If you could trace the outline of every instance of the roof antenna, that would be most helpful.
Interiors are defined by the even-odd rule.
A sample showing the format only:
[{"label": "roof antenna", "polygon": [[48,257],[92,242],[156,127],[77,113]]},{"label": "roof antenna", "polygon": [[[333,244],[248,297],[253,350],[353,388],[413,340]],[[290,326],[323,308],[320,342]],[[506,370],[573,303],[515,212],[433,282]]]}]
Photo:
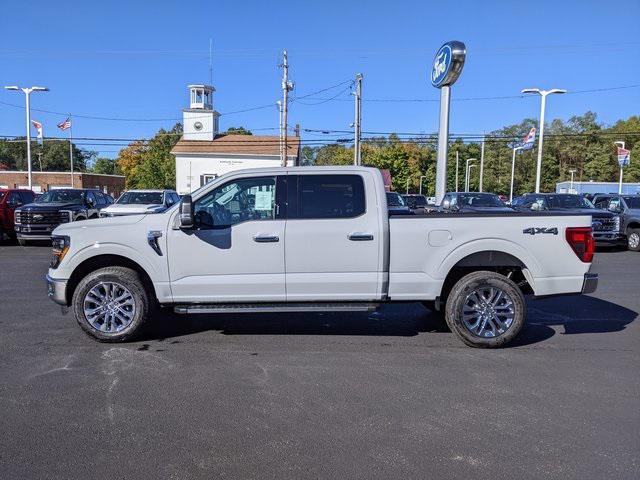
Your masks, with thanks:
[{"label": "roof antenna", "polygon": [[209,42],[209,67],[210,85],[213,86],[213,75],[212,56],[212,49],[213,47],[212,40],[210,37]]}]

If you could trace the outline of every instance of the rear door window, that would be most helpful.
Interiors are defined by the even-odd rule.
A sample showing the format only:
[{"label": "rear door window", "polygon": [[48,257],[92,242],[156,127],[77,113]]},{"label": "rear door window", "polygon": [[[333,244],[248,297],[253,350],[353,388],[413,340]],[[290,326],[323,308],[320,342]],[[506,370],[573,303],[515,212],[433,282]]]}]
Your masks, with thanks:
[{"label": "rear door window", "polygon": [[23,203],[27,204],[29,203],[33,203],[35,197],[33,192],[24,190],[26,191],[24,191],[20,192],[23,202]]},{"label": "rear door window", "polygon": [[299,175],[297,179],[298,184],[297,193],[297,207],[289,212],[290,218],[322,219],[349,218],[357,217],[365,213],[366,207],[364,185],[361,175]]}]

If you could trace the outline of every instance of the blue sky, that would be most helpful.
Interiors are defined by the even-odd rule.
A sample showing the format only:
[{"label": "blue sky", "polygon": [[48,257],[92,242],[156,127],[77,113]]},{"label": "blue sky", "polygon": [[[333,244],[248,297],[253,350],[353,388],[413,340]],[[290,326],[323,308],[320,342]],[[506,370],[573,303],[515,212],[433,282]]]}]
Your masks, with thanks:
[{"label": "blue sky", "polygon": [[[640,84],[640,1],[488,2],[461,0],[453,7],[451,2],[411,1],[337,2],[202,1],[180,2],[131,0],[100,2],[72,1],[32,1],[0,19],[0,84],[45,85],[52,91],[32,96],[32,108],[101,117],[147,119],[179,119],[188,99],[186,84],[208,81],[208,38],[214,39],[215,108],[222,113],[221,128],[241,125],[265,134],[278,123],[276,106],[233,115],[225,113],[274,103],[280,96],[280,51],[288,48],[291,78],[297,83],[292,97],[303,95],[352,79],[357,72],[363,72],[363,131],[433,132],[437,130],[438,102],[373,102],[377,99],[438,99],[438,91],[429,84],[427,72],[435,52],[443,42],[455,39],[466,42],[468,53],[463,73],[452,92],[451,131],[455,133],[480,133],[538,115],[539,98],[455,101],[463,98],[517,95],[522,87],[559,88],[578,91]],[[605,124],[640,113],[640,87],[610,91],[550,97],[546,118],[565,118],[592,109]],[[353,103],[343,86],[291,104],[290,125],[300,123],[303,128],[347,130],[353,119]],[[160,127],[171,127],[172,121],[114,121],[74,118],[74,136],[99,137],[149,137]],[[24,135],[24,110],[0,104],[0,135]],[[54,125],[65,118],[61,115],[33,112],[32,117],[44,123],[46,137],[60,134]],[[23,105],[24,95],[1,90],[0,102]],[[116,156],[117,147],[96,145],[90,148],[105,156]],[[306,140],[323,136],[304,134]]]}]

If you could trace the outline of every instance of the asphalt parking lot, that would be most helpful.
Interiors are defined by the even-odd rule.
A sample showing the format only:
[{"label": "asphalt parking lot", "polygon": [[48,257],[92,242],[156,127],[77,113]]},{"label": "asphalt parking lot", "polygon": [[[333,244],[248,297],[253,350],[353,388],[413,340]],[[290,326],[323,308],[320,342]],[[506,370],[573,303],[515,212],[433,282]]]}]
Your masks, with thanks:
[{"label": "asphalt parking lot", "polygon": [[92,478],[355,478],[628,479],[640,477],[640,254],[623,251],[598,252],[593,269],[600,274],[600,289],[593,295],[529,301],[529,324],[515,345],[502,350],[484,351],[465,347],[419,304],[383,308],[379,315],[351,314],[250,315],[185,317],[163,314],[147,337],[136,343],[118,345],[98,344],[83,334],[73,318],[47,299],[43,277],[49,259],[49,246],[0,246],[0,478]]}]

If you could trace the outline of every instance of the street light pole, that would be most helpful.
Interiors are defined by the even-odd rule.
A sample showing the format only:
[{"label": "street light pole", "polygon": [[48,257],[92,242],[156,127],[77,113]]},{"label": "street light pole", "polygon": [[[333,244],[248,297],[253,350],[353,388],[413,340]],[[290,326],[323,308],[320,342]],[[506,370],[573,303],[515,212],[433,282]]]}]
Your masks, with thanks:
[{"label": "street light pole", "polygon": [[470,164],[468,167],[468,172],[467,170],[468,175],[467,182],[467,187],[466,191],[469,192],[470,190],[470,183],[471,169],[476,167],[479,165],[475,164]]},{"label": "street light pole", "polygon": [[567,90],[561,89],[542,90],[537,88],[528,88],[521,90],[521,93],[535,93],[541,95],[541,104],[539,124],[539,137],[537,157],[536,180],[536,186],[535,193],[540,193],[541,173],[544,127],[544,123],[546,104],[546,97],[550,94],[563,94],[567,92]]},{"label": "street light pole", "polygon": [[484,135],[483,138],[481,145],[480,169],[479,186],[479,192],[483,192],[483,183],[484,165],[485,143]]},{"label": "street light pole", "polygon": [[521,150],[523,148],[521,147],[514,147],[513,149],[512,160],[511,173],[510,194],[510,203],[512,202],[513,198],[514,181],[515,163],[516,154],[517,150]]},{"label": "street light pole", "polygon": [[470,158],[466,160],[465,179],[465,192],[468,192],[470,183],[469,184],[470,167],[469,162],[477,160],[474,158]]},{"label": "street light pole", "polygon": [[571,175],[570,186],[570,193],[573,193],[574,175],[574,173],[577,171],[573,169],[569,170],[569,171]]},{"label": "street light pole", "polygon": [[420,183],[419,190],[419,194],[422,195],[422,191],[423,179],[428,177],[425,175],[424,175],[420,177]]},{"label": "street light pole", "polygon": [[458,192],[459,190],[459,153],[460,152],[456,151],[456,163],[455,182],[455,191]]},{"label": "street light pole", "polygon": [[30,131],[31,127],[30,108],[30,94],[35,91],[49,91],[49,89],[45,87],[35,86],[27,88],[23,88],[16,86],[5,86],[4,88],[7,90],[17,91],[21,90],[25,95],[26,122],[27,152],[28,176],[28,186],[31,191],[32,187],[32,170],[31,147],[31,135]]}]

